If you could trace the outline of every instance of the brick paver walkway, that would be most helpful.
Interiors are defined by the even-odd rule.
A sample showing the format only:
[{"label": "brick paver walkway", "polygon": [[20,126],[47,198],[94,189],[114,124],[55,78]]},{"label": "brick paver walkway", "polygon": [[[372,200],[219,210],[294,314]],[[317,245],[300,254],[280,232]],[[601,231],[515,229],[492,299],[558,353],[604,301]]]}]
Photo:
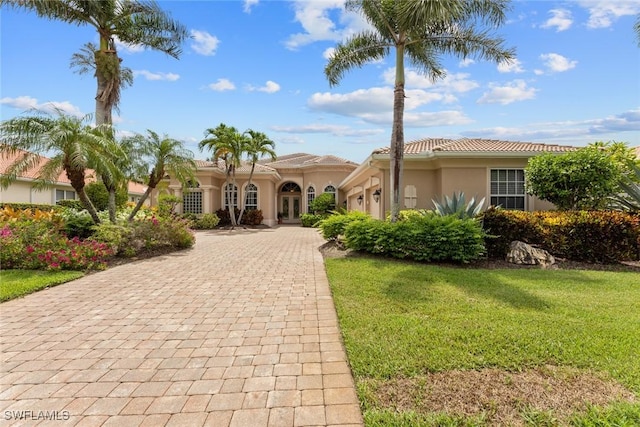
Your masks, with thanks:
[{"label": "brick paver walkway", "polygon": [[362,425],[361,414],[337,324],[337,319],[318,245],[323,243],[316,230],[283,226],[275,229],[198,232],[196,246],[190,250],[124,265],[19,299],[0,304],[0,328],[2,347],[2,364],[0,374],[0,425],[147,426],[261,426]]}]

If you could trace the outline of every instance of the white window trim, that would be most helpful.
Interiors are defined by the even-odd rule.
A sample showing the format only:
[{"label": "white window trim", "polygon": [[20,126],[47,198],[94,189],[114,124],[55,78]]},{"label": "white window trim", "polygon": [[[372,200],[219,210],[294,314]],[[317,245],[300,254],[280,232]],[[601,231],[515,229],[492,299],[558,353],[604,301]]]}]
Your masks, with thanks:
[{"label": "white window trim", "polygon": [[[496,166],[487,168],[487,186],[488,202],[490,206],[492,197],[522,197],[523,201],[523,211],[528,211],[529,199],[527,196],[526,191],[522,194],[494,194],[491,189],[491,185],[492,181],[491,177],[491,173],[494,169],[498,171],[502,170],[511,171],[509,170],[521,171],[525,174],[525,167],[504,167]],[[524,181],[522,182],[526,182],[526,176],[524,176]],[[514,210],[521,210],[514,208],[508,208]]]}]

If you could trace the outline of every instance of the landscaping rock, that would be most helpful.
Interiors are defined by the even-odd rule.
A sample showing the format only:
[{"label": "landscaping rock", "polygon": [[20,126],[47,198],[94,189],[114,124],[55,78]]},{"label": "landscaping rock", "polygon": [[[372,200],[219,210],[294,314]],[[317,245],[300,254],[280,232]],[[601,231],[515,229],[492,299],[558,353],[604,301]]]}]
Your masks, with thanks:
[{"label": "landscaping rock", "polygon": [[545,268],[555,264],[555,259],[550,253],[545,250],[538,248],[536,248],[526,243],[518,241],[511,242],[509,251],[507,254],[506,260],[511,263],[521,265],[540,265]]}]

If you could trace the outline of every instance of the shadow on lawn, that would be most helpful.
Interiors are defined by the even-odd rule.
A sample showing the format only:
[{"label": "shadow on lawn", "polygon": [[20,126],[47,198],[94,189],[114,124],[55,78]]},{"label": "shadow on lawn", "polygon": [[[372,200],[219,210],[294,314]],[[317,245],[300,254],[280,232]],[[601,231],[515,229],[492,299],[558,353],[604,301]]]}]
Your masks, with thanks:
[{"label": "shadow on lawn", "polygon": [[[535,294],[535,287],[529,286],[540,282],[541,286],[551,280],[560,281],[564,283],[573,282],[582,286],[594,280],[579,270],[552,271],[527,269],[517,270],[513,269],[507,270],[472,269],[449,266],[429,265],[414,263],[407,263],[406,267],[389,280],[384,293],[390,298],[400,301],[412,302],[429,301],[434,292],[438,292],[438,287],[451,285],[473,298],[491,299],[499,303],[507,304],[517,309],[546,310],[552,307],[552,303]],[[550,279],[551,274],[556,277]]]}]

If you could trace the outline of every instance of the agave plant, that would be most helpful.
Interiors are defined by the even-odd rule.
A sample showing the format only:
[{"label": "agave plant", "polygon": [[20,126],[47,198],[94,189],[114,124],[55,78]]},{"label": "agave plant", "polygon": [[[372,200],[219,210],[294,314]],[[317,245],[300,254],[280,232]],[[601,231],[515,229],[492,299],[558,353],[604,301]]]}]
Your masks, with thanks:
[{"label": "agave plant", "polygon": [[451,199],[446,195],[441,203],[438,199],[432,200],[436,212],[441,216],[453,215],[463,219],[476,217],[482,210],[485,202],[485,198],[483,198],[479,201],[474,197],[466,204],[464,192],[456,193],[455,191]]},{"label": "agave plant", "polygon": [[624,193],[616,195],[612,197],[612,207],[623,210],[629,211],[640,212],[640,167],[633,165],[631,167],[634,173],[635,177],[627,178],[620,182],[620,186]]}]

